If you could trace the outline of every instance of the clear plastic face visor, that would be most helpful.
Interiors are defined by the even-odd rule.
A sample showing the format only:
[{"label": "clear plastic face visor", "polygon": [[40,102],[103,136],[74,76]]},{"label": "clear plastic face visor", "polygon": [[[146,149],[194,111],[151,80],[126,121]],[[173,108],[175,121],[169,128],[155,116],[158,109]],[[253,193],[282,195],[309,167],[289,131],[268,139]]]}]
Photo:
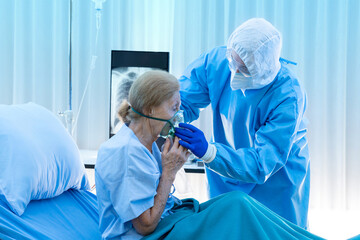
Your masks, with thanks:
[{"label": "clear plastic face visor", "polygon": [[239,72],[243,74],[244,76],[249,77],[250,77],[250,73],[248,69],[245,65],[238,62],[234,59],[231,53],[233,51],[230,49],[228,49],[226,53],[226,57],[227,57],[229,63],[229,67],[232,72]]}]

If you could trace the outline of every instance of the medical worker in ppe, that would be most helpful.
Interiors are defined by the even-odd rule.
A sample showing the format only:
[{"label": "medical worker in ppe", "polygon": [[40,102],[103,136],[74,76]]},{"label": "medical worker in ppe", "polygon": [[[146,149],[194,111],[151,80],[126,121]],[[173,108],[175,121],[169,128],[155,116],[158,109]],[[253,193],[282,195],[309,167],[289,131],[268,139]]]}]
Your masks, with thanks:
[{"label": "medical worker in ppe", "polygon": [[[257,201],[241,191],[235,191],[219,196],[201,204],[196,199],[187,199],[179,200],[173,194],[175,190],[172,186],[176,173],[181,167],[189,156],[188,150],[180,145],[177,136],[173,140],[174,127],[183,121],[182,113],[179,108],[181,102],[179,93],[180,87],[177,79],[168,73],[161,71],[149,71],[140,76],[133,84],[130,89],[128,101],[124,101],[120,107],[119,114],[124,123],[117,133],[100,147],[95,168],[95,177],[99,210],[99,228],[103,239],[139,240],[146,235],[145,239],[196,239],[200,240],[217,239],[321,239],[296,225],[282,218]],[[168,137],[161,153],[155,141],[159,136]]]},{"label": "medical worker in ppe", "polygon": [[281,34],[277,29],[264,19],[256,18],[245,22],[232,33],[228,40],[227,46],[217,47],[203,54],[188,66],[180,80],[181,90],[181,107],[184,111],[185,123],[198,119],[200,110],[211,104],[213,115],[213,135],[210,145],[200,130],[190,124],[180,124],[175,133],[180,139],[179,143],[205,162],[210,197],[215,197],[223,193],[239,190],[253,197],[278,214],[301,227],[306,228],[309,198],[310,169],[308,147],[306,121],[304,117],[306,106],[306,95],[300,83],[286,64],[290,62],[280,58],[282,43]]}]

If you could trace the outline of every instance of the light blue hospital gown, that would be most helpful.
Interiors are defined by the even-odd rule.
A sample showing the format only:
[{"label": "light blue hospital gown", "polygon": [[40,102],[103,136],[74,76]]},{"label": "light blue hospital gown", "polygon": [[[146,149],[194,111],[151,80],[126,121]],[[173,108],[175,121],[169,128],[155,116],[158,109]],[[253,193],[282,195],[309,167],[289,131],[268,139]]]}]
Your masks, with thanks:
[{"label": "light blue hospital gown", "polygon": [[214,49],[204,54],[189,65],[180,79],[181,91],[181,109],[183,109],[186,122],[196,120],[199,116],[200,109],[205,108],[211,103],[213,114],[213,140],[217,149],[216,157],[206,168],[210,197],[214,197],[227,192],[238,190],[246,193],[265,205],[273,211],[301,227],[306,227],[309,198],[310,172],[310,166],[306,133],[307,129],[304,114],[306,107],[306,96],[298,81],[283,63],[279,72],[274,81],[261,89],[247,90],[244,95],[241,90],[232,91],[230,84],[230,71],[226,57],[226,46]]},{"label": "light blue hospital gown", "polygon": [[[138,139],[131,129],[124,124],[115,136],[110,139],[100,147],[95,168],[95,177],[99,210],[100,221],[99,222],[102,238],[109,239],[140,239],[142,236],[137,233],[132,225],[131,220],[136,218],[154,205],[154,198],[161,174],[161,154],[155,142],[152,148],[152,154]],[[170,209],[174,206],[174,202],[181,201],[170,194],[164,211],[162,217],[169,215]]]}]

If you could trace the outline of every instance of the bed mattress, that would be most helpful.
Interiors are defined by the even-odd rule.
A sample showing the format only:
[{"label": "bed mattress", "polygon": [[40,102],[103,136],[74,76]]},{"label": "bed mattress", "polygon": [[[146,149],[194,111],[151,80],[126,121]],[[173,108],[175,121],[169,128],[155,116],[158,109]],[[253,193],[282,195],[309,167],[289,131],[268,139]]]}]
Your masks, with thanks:
[{"label": "bed mattress", "polygon": [[95,195],[87,191],[71,189],[58,196],[50,199],[31,201],[27,207],[23,215],[20,217],[13,213],[4,202],[0,200],[0,239],[6,240],[9,239],[69,239],[101,239],[100,233],[98,229],[98,222],[99,220],[97,206],[97,200]]}]

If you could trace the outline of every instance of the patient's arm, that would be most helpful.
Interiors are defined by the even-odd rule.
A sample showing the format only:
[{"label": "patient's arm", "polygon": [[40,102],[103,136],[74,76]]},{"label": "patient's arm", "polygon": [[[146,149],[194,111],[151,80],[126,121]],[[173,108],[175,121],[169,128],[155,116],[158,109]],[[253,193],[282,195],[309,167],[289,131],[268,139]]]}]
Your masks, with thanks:
[{"label": "patient's arm", "polygon": [[154,199],[154,206],[144,212],[138,217],[132,220],[133,225],[136,231],[144,236],[151,234],[156,228],[163,212],[170,192],[170,189],[174,180],[175,176],[165,175],[167,173],[163,173],[160,179],[159,184],[157,190],[157,194]]},{"label": "patient's arm", "polygon": [[144,212],[138,217],[132,220],[133,226],[137,232],[144,236],[151,234],[156,228],[163,212],[168,199],[171,187],[174,180],[177,172],[183,165],[187,159],[189,155],[188,151],[179,144],[179,140],[176,136],[174,143],[172,147],[170,147],[171,144],[169,139],[166,140],[162,154],[162,167],[163,171],[157,189],[157,193],[154,199],[154,206]]}]

